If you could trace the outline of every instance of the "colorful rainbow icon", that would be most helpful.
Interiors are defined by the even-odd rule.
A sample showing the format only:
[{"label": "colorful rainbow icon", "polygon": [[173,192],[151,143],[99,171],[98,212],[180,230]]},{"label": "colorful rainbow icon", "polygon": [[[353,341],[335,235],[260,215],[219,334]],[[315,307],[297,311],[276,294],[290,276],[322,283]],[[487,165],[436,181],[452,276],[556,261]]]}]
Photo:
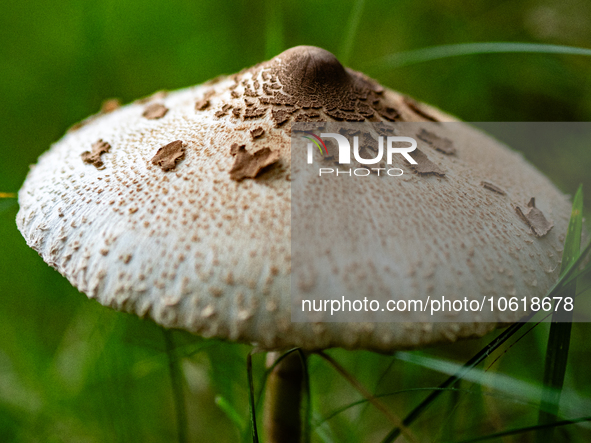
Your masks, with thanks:
[{"label": "colorful rainbow icon", "polygon": [[[326,146],[322,139],[316,135],[311,132],[307,131],[304,131],[308,134],[312,136],[312,137],[305,136],[303,137],[315,143],[321,153],[321,155],[327,155],[328,157],[328,151]],[[324,153],[320,145],[321,143],[323,147],[324,147]]]}]

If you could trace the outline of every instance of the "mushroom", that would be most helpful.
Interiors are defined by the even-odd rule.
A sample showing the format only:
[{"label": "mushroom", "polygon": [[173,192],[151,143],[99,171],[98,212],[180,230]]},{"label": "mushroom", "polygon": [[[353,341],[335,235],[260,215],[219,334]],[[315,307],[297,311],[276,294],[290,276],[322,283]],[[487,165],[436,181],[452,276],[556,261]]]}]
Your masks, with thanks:
[{"label": "mushroom", "polygon": [[[321,287],[336,293],[349,285],[361,296],[390,297],[392,284],[406,298],[500,295],[540,296],[554,283],[570,209],[569,200],[521,156],[465,123],[440,124],[456,120],[433,108],[384,87],[360,73],[343,67],[331,53],[316,47],[298,46],[254,67],[197,86],[141,100],[88,119],[55,143],[31,170],[19,194],[18,227],[30,247],[88,297],[115,309],[146,317],[165,327],[183,329],[198,335],[254,344],[261,350],[280,350],[295,347],[310,351],[338,347],[386,352],[486,334],[496,326],[517,320],[524,312],[484,313],[478,321],[459,315],[451,321],[443,313],[432,317],[441,323],[427,323],[424,313],[412,313],[393,322],[328,323],[328,312],[309,321],[292,321],[291,283],[301,290],[294,300]],[[330,215],[294,197],[299,216],[318,228],[312,237],[325,239],[304,248],[292,239],[302,238],[303,225],[292,225],[291,127],[296,122],[411,122],[420,146],[413,156],[418,162],[399,179],[389,181],[373,175],[360,180],[330,181],[320,195],[328,201],[338,195],[370,196],[384,202],[380,213],[347,212],[350,208],[333,204]],[[369,247],[344,236],[335,226],[351,231],[367,225],[381,233],[381,241]],[[289,438],[279,424],[271,441],[298,441],[297,428]],[[294,364],[277,366],[274,376],[293,371]],[[305,265],[292,267],[292,251]],[[382,262],[376,262],[371,248],[378,248]],[[330,269],[328,273],[311,275],[313,269]],[[275,401],[275,410],[282,410],[286,401]],[[319,185],[314,176],[309,185]]]}]

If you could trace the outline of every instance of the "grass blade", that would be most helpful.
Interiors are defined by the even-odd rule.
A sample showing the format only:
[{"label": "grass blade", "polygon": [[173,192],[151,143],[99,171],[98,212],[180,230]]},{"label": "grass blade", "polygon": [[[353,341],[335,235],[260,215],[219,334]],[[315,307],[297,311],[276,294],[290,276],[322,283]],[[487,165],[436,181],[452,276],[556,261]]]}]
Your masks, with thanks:
[{"label": "grass blade", "polygon": [[307,362],[306,354],[299,348],[296,349],[300,357],[303,369],[304,385],[304,389],[306,401],[304,413],[304,419],[302,435],[303,436],[302,441],[305,443],[310,443],[311,439],[312,406],[311,395],[310,381]]},{"label": "grass blade", "polygon": [[163,333],[167,357],[168,357],[169,369],[173,395],[175,406],[177,426],[178,443],[187,443],[187,417],[185,405],[185,401],[183,391],[183,385],[182,381],[183,377],[177,356],[174,351],[174,343],[171,330],[162,329]]},{"label": "grass blade", "polygon": [[458,388],[450,390],[448,409],[445,413],[446,417],[440,430],[439,434],[443,436],[437,439],[439,440],[445,440],[452,439],[459,427],[459,418],[456,412],[460,404],[461,398],[461,380],[457,382]]},{"label": "grass blade", "polygon": [[591,56],[591,49],[571,46],[530,43],[510,42],[482,42],[480,43],[463,43],[459,44],[443,45],[396,53],[384,57],[370,64],[370,67],[381,70],[397,68],[414,64],[459,56],[483,54],[504,53],[535,53],[576,55]]},{"label": "grass blade", "polygon": [[249,403],[251,424],[252,438],[253,443],[259,443],[256,418],[256,411],[254,395],[254,386],[252,366],[252,352],[247,355],[247,372],[249,388]]},{"label": "grass blade", "polygon": [[580,249],[582,230],[583,193],[581,184],[578,189],[574,198],[571,216],[569,223],[562,259],[561,274],[563,274],[568,268],[580,255]]},{"label": "grass blade", "polygon": [[[377,394],[373,397],[378,398],[384,398],[398,395],[412,392],[427,391],[431,392],[438,390],[457,392],[462,392],[468,394],[474,394],[473,390],[469,389],[446,388],[430,387],[426,387],[424,388],[412,388],[404,389],[388,393]],[[318,427],[322,425],[326,422],[340,414],[356,406],[369,404],[369,400],[364,398],[359,400],[358,400],[339,407],[327,415],[318,419],[315,423],[315,427]],[[492,397],[496,397],[511,400],[515,400],[511,397],[500,395],[486,394]]]},{"label": "grass blade", "polygon": [[284,49],[284,34],[282,13],[281,6],[281,2],[277,2],[273,0],[266,0],[265,4],[266,12],[265,46],[265,58],[269,59],[281,53]]},{"label": "grass blade", "polygon": [[396,424],[396,429],[404,433],[407,439],[412,442],[418,441],[407,428],[407,425],[395,415],[377,398],[372,394],[352,375],[348,372],[335,360],[331,356],[319,350],[316,354],[323,358],[326,361],[362,395],[366,399],[377,409],[383,413],[392,423]]},{"label": "grass blade", "polygon": [[227,399],[220,395],[216,395],[215,400],[214,398],[215,403],[226,415],[235,425],[240,430],[244,428],[245,424],[243,419],[238,412]]},{"label": "grass blade", "polygon": [[561,294],[570,283],[575,281],[579,277],[588,273],[590,269],[588,268],[579,271],[578,268],[585,259],[587,255],[591,252],[591,240],[573,263],[572,262],[562,274],[560,278],[550,290],[546,296],[550,298],[557,294]]},{"label": "grass blade", "polygon": [[[322,423],[315,429],[315,433],[319,440],[325,443],[335,443],[336,441],[332,433],[331,429],[326,423]],[[314,421],[320,421],[320,417],[316,416]]]},{"label": "grass blade", "polygon": [[[554,311],[546,351],[544,377],[543,381],[545,388],[542,395],[538,424],[543,425],[554,422],[558,413],[561,393],[564,382],[568,358],[572,323],[573,311],[566,311],[560,307]],[[582,229],[582,220],[583,198],[582,187],[580,186],[575,196],[562,258],[561,273],[564,274],[567,269],[579,257]],[[537,430],[536,438],[538,442],[552,441],[554,428]],[[564,296],[575,299],[576,293],[576,282],[572,282],[566,287]]]},{"label": "grass blade", "polygon": [[365,0],[357,0],[352,10],[346,27],[347,31],[344,37],[342,46],[339,52],[339,59],[343,65],[347,65],[348,63],[355,39],[355,37],[360,21],[364,7]]},{"label": "grass blade", "polygon": [[559,421],[547,424],[513,429],[471,439],[459,441],[454,441],[454,443],[472,443],[489,440],[493,440],[502,437],[521,434],[526,432],[535,431],[543,431],[547,437],[546,442],[552,442],[553,440],[549,437],[548,431],[560,426],[563,426],[583,422],[587,422],[591,421],[591,417],[579,417],[581,418]]},{"label": "grass blade", "polygon": [[[469,373],[464,374],[462,380],[492,389],[497,393],[501,393],[506,398],[518,403],[534,406],[536,413],[539,409],[539,403],[544,387],[540,382],[536,383],[510,375],[497,372],[489,372],[488,369],[473,368]],[[449,375],[457,373],[462,366],[454,361],[445,359],[440,357],[436,358],[417,352],[399,351],[396,357],[403,361],[427,369]],[[575,391],[564,389],[563,394],[569,412],[564,415],[575,416],[583,415],[591,409],[591,398],[583,396]]]},{"label": "grass blade", "polygon": [[[480,363],[514,334],[525,325],[525,323],[536,314],[531,312],[521,323],[515,323],[502,332],[485,347],[467,362],[464,365],[457,373],[451,376],[438,386],[438,390],[434,391],[409,413],[402,422],[404,426],[409,426],[446,390],[444,389],[452,386],[464,377],[465,374]],[[392,443],[401,433],[399,427],[395,427],[382,441],[382,443]]]}]

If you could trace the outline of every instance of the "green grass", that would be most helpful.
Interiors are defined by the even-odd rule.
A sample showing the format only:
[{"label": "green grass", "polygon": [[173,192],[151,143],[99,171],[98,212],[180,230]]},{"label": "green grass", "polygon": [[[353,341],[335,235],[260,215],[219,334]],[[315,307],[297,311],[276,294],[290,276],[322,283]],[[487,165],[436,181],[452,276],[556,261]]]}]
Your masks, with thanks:
[{"label": "green grass", "polygon": [[349,19],[345,28],[346,30],[341,47],[336,55],[344,65],[349,65],[350,57],[356,38],[356,34],[362,17],[365,4],[365,0],[357,0],[354,6],[351,10]]},{"label": "green grass", "polygon": [[[573,315],[571,311],[567,311],[558,306],[552,316],[552,321],[546,349],[545,368],[543,381],[546,388],[543,393],[540,406],[539,425],[543,426],[557,421],[561,394],[566,373],[570,344]],[[582,187],[579,187],[574,199],[572,213],[565,242],[562,258],[561,273],[565,273],[568,267],[576,261],[580,254],[581,237],[583,226],[583,196]],[[537,433],[537,441],[541,443],[552,439],[554,428],[539,429]],[[571,297],[574,301],[576,294],[576,281],[572,281],[564,290],[562,294],[565,297]]]},{"label": "green grass", "polygon": [[369,65],[377,67],[381,70],[394,69],[410,65],[461,56],[474,56],[486,54],[536,54],[552,54],[586,56],[591,56],[591,49],[586,48],[532,43],[508,42],[483,42],[479,43],[466,43],[451,45],[444,45],[397,53],[383,57]]},{"label": "green grass", "polygon": [[178,443],[187,443],[187,416],[185,403],[183,373],[179,363],[180,359],[174,354],[174,339],[171,331],[163,329],[163,336],[165,344],[165,349],[167,354],[169,367],[170,377],[175,409]]},{"label": "green grass", "polygon": [[[198,83],[220,74],[235,72],[298,44],[320,45],[340,56],[353,68],[365,70],[382,82],[470,121],[591,121],[591,61],[588,56],[591,39],[585,19],[591,15],[589,2],[539,5],[528,2],[403,2],[371,1],[233,2],[130,2],[74,0],[52,5],[27,0],[0,6],[0,92],[2,96],[0,140],[0,192],[17,192],[31,163],[72,124],[95,112],[106,97],[120,97],[125,103],[160,89],[175,89]],[[105,308],[79,293],[26,246],[15,226],[16,200],[2,198],[0,210],[0,442],[85,442],[252,441],[249,408],[259,417],[267,369],[262,354],[249,357],[251,347],[195,337],[180,331],[164,331],[152,323]],[[552,429],[555,441],[589,442],[591,433],[584,407],[591,398],[589,324],[573,324],[571,333],[554,333],[567,347],[547,341],[551,326],[543,323],[512,326],[494,336],[389,356],[362,351],[332,350],[325,352],[370,393],[363,395],[318,355],[306,356],[309,396],[305,415],[311,442],[389,442],[399,433],[369,397],[400,418],[421,441],[529,441],[540,428],[546,437]],[[579,183],[590,189],[591,150],[586,146],[531,149],[523,154],[565,192],[574,194]],[[552,295],[577,281],[578,295],[590,284],[576,263],[567,269]],[[590,193],[578,195],[574,198],[575,208],[591,207]],[[557,422],[538,425],[538,417],[545,414]],[[570,234],[564,251],[574,251]],[[545,358],[560,363],[544,369]],[[550,23],[541,20],[550,8]]]}]

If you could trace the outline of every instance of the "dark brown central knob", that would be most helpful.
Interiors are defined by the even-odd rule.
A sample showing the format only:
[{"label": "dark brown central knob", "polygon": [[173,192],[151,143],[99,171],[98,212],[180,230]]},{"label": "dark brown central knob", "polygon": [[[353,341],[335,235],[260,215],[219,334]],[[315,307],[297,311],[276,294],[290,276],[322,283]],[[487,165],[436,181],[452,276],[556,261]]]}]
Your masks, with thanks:
[{"label": "dark brown central knob", "polygon": [[322,95],[330,91],[339,90],[351,84],[351,79],[344,67],[333,54],[321,48],[310,46],[298,46],[285,51],[277,57],[282,61],[279,79],[286,92],[296,97],[305,94]]},{"label": "dark brown central knob", "polygon": [[[288,115],[294,115],[293,107],[300,109],[322,109],[332,120],[363,121],[372,117],[379,106],[379,99],[383,91],[382,87],[362,74],[343,67],[334,55],[321,48],[309,46],[298,46],[285,51],[263,65],[263,81],[269,81],[268,86],[263,85],[264,93],[270,98],[264,97],[263,100],[275,106],[275,115],[278,121],[285,122]],[[313,120],[321,116],[313,111],[309,114],[305,113],[296,115],[296,121]]]}]

